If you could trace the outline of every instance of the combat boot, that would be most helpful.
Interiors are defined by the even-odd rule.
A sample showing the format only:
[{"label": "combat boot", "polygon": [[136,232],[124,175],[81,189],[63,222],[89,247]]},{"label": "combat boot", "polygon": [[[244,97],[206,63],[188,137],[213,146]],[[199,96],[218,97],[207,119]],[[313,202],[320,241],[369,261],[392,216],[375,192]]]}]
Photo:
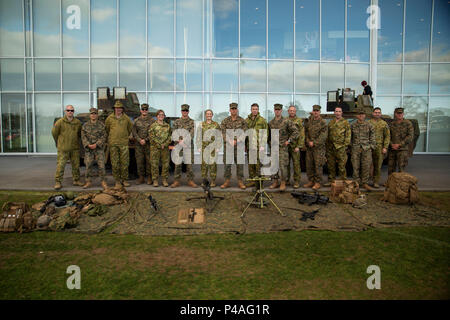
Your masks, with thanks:
[{"label": "combat boot", "polygon": [[105,191],[108,190],[109,187],[108,186],[105,180],[103,180],[102,182],[101,180],[101,185],[104,191],[105,189]]},{"label": "combat boot", "polygon": [[312,181],[310,181],[306,184],[302,186],[305,188],[310,188],[314,186],[314,182]]},{"label": "combat boot", "polygon": [[375,182],[373,185],[374,188],[378,188],[381,186],[379,184]]},{"label": "combat boot", "polygon": [[246,186],[244,185],[242,180],[238,180],[238,184],[239,188],[244,190],[245,188],[246,190]]},{"label": "combat boot", "polygon": [[158,187],[159,186],[158,181],[156,178],[153,182],[153,187]]},{"label": "combat boot", "polygon": [[278,188],[279,184],[278,186],[278,181],[276,178],[274,181],[273,179],[273,183],[269,186],[269,189],[273,189]]},{"label": "combat boot", "polygon": [[187,185],[193,188],[197,188],[198,186],[193,180],[189,180],[187,184],[189,184]]},{"label": "combat boot", "polygon": [[84,186],[84,185],[81,181],[77,180],[74,180],[73,182],[73,186]]},{"label": "combat boot", "polygon": [[54,188],[55,190],[59,190],[63,187],[62,186],[60,182],[56,182]]},{"label": "combat boot", "polygon": [[229,187],[230,183],[230,179],[226,179],[224,183],[224,184],[221,185],[220,188],[224,189]]},{"label": "combat boot", "polygon": [[123,186],[121,182],[120,181],[116,181],[115,185],[113,189],[116,190],[122,190],[123,188]]},{"label": "combat boot", "polygon": [[153,181],[152,182],[152,177],[150,176],[148,176],[147,180],[147,184],[150,185],[152,185]]},{"label": "combat boot", "polygon": [[145,182],[144,177],[145,176],[139,176],[137,183],[138,184],[143,184]]},{"label": "combat boot", "polygon": [[85,182],[84,186],[83,184],[83,189],[86,189],[90,187],[91,185],[91,180],[89,179],[88,178]]},{"label": "combat boot", "polygon": [[210,186],[211,188],[216,187],[216,184],[214,179],[210,184]]},{"label": "combat boot", "polygon": [[364,184],[362,187],[368,191],[374,191],[374,189],[367,184]]},{"label": "combat boot", "polygon": [[285,191],[286,187],[286,181],[281,181],[280,188],[278,189],[282,192]]},{"label": "combat boot", "polygon": [[245,186],[249,188],[250,187],[251,187],[255,186],[255,182],[254,181],[250,181],[250,182],[245,185]]},{"label": "combat boot", "polygon": [[313,190],[317,190],[321,188],[321,187],[320,183],[316,182],[312,188]]},{"label": "combat boot", "polygon": [[166,179],[164,179],[163,178],[162,183],[164,187],[168,187],[169,185]]},{"label": "combat boot", "polygon": [[329,187],[332,185],[330,184],[334,182],[332,179],[331,181],[327,181],[324,185],[324,187]]},{"label": "combat boot", "polygon": [[285,186],[290,186],[291,185],[290,180],[291,179],[289,179],[285,181]]},{"label": "combat boot", "polygon": [[129,187],[130,186],[130,182],[129,184],[128,182],[124,180],[123,182],[122,180],[122,185],[125,187]]},{"label": "combat boot", "polygon": [[300,186],[298,181],[295,181],[293,187],[294,189],[298,189]]},{"label": "combat boot", "polygon": [[175,180],[171,185],[170,187],[172,188],[176,188],[176,187],[180,186],[180,184],[178,180]]}]

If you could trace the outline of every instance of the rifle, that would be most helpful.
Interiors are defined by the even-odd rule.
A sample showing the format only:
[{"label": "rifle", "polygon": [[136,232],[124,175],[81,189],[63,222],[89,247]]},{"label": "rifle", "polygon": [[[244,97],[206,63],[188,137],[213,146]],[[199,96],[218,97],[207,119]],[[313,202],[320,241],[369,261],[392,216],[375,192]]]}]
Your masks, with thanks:
[{"label": "rifle", "polygon": [[193,208],[192,212],[189,212],[188,219],[190,222],[194,222],[195,215],[198,213],[195,211],[195,208]]},{"label": "rifle", "polygon": [[150,194],[148,197],[148,200],[150,201],[151,207],[155,210],[153,211],[158,211],[159,209],[157,203],[155,199],[154,200]]},{"label": "rifle", "polygon": [[213,209],[215,205],[213,202],[214,199],[224,200],[224,197],[218,196],[214,196],[211,190],[210,183],[208,179],[204,178],[202,187],[205,194],[204,196],[198,197],[191,197],[186,199],[186,201],[188,201],[196,199],[204,199],[206,203],[206,208],[208,213],[210,213]]},{"label": "rifle", "polygon": [[297,192],[293,191],[295,192],[291,192],[291,194],[294,198],[298,199],[299,203],[304,204],[312,205],[313,204],[325,204],[325,205],[329,202],[329,198],[325,196],[321,195],[316,191],[313,195],[306,192]]},{"label": "rifle", "polygon": [[294,210],[302,212],[302,218],[299,219],[302,221],[307,221],[308,218],[312,220],[316,219],[315,218],[315,216],[320,210],[320,208],[312,211],[306,211],[302,209],[298,208],[284,207],[280,207],[282,208]]}]

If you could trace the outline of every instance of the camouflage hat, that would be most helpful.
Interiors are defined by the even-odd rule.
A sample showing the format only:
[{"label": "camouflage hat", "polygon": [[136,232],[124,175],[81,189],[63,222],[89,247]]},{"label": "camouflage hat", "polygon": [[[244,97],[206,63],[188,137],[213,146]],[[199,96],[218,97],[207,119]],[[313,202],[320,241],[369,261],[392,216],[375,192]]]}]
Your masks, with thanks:
[{"label": "camouflage hat", "polygon": [[395,108],[394,113],[403,113],[404,112],[404,108],[402,107],[397,107],[399,108]]},{"label": "camouflage hat", "polygon": [[145,110],[144,109],[148,110],[149,109],[149,105],[147,103],[143,103],[141,106],[141,110]]},{"label": "camouflage hat", "polygon": [[365,114],[364,110],[360,110],[356,113],[359,114]]},{"label": "camouflage hat", "polygon": [[120,101],[116,101],[114,105],[114,108],[124,108],[123,103]]},{"label": "camouflage hat", "polygon": [[234,102],[233,102],[229,104],[230,109],[237,109],[238,108],[238,104]]},{"label": "camouflage hat", "polygon": [[276,103],[278,104],[274,104],[274,109],[277,110],[282,110],[283,109],[283,105],[281,104]]},{"label": "camouflage hat", "polygon": [[181,106],[181,110],[184,111],[189,111],[190,106],[187,104],[182,104]]},{"label": "camouflage hat", "polygon": [[89,110],[90,114],[98,114],[98,110],[95,108],[90,108]]},{"label": "camouflage hat", "polygon": [[320,111],[321,110],[321,106],[319,105],[313,105],[312,109],[315,110]]}]

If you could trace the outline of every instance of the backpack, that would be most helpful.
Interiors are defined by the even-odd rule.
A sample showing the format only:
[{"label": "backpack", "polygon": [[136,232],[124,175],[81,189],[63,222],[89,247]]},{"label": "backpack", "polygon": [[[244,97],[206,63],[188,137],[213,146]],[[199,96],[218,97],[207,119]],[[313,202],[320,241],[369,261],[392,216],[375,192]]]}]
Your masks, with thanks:
[{"label": "backpack", "polygon": [[408,173],[404,172],[394,172],[389,176],[384,193],[383,200],[395,204],[413,204],[419,201],[419,196],[417,184],[418,184],[418,179],[414,176]]}]

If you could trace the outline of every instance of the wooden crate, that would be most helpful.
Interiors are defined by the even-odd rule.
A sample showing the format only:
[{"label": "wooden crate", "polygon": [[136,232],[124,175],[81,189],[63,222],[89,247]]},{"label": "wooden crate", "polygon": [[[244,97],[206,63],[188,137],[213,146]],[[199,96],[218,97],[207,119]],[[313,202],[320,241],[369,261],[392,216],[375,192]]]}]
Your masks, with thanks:
[{"label": "wooden crate", "polygon": [[[205,212],[204,208],[182,208],[178,210],[178,224],[197,223],[204,223],[205,221]],[[195,211],[195,215],[193,215],[194,210]]]}]

